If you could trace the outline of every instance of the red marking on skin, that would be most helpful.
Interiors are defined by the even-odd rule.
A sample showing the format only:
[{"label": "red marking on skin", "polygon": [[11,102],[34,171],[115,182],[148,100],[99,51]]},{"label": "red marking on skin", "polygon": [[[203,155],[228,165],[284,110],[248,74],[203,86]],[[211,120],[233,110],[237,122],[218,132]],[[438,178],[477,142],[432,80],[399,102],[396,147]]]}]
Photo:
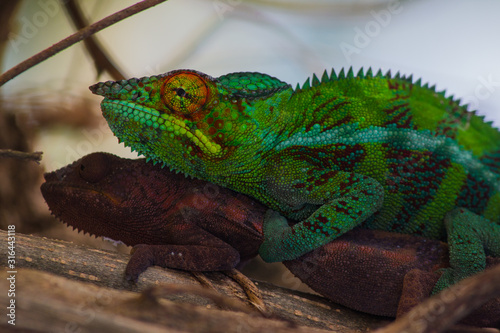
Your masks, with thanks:
[{"label": "red marking on skin", "polygon": [[[339,165],[343,171],[351,171],[358,159],[348,158],[351,154],[363,149],[364,148],[360,145],[347,146],[343,144],[334,144],[319,148],[308,147],[306,150],[304,147],[294,146],[289,147],[284,150],[284,154],[296,160],[306,162],[316,170],[333,169],[333,165]],[[317,158],[322,153],[326,153],[325,158]],[[339,162],[338,160],[346,156],[346,161]],[[335,151],[333,154],[327,153],[333,150]],[[346,147],[343,149],[335,149],[335,148]],[[359,159],[365,155],[361,154]],[[331,162],[335,160],[335,164]]]},{"label": "red marking on skin", "polygon": [[[402,118],[407,116],[410,112],[410,111],[409,107],[402,112],[400,113],[391,120],[394,122],[399,122]],[[409,117],[410,118],[412,118],[411,114]],[[406,121],[408,121],[407,119]]]},{"label": "red marking on skin", "polygon": [[[353,118],[351,115],[348,115],[338,121],[324,128],[323,132],[324,131],[340,126],[344,124],[348,124],[352,122]],[[344,104],[348,102],[346,102],[345,103],[341,103],[342,105]]]},{"label": "red marking on skin", "polygon": [[[410,128],[410,124],[411,124],[413,118],[411,116],[406,119],[406,121],[401,125],[405,128]],[[416,124],[415,126],[414,124],[411,128],[415,130],[417,130]]]},{"label": "red marking on skin", "polygon": [[387,80],[389,89],[398,90],[399,88],[399,83],[397,81],[389,80]]},{"label": "red marking on skin", "polygon": [[404,107],[407,107],[409,105],[408,103],[404,103],[404,104],[397,105],[392,107],[388,109],[387,109],[382,110],[388,114],[391,114],[395,112]]},{"label": "red marking on skin", "polygon": [[219,130],[223,128],[224,126],[224,121],[220,119],[216,120],[214,124],[215,128],[219,129]]},{"label": "red marking on skin", "polygon": [[210,127],[208,131],[209,136],[210,135],[214,135],[217,131],[214,127]]},{"label": "red marking on skin", "polygon": [[342,213],[349,216],[355,214],[358,216],[362,215],[362,212],[360,211],[355,211],[355,212],[348,210],[353,207],[346,202],[347,201],[339,200],[334,207],[333,207],[336,212]]},{"label": "red marking on skin", "polygon": [[315,186],[320,186],[326,183],[331,179],[335,177],[337,173],[337,171],[330,171],[326,173],[321,175],[319,179],[315,181]]},{"label": "red marking on skin", "polygon": [[[317,224],[306,220],[306,221],[303,222],[304,227],[309,228],[307,229],[312,230],[314,231],[319,230],[321,234],[328,237],[329,235],[329,233],[322,228],[320,228]],[[318,222],[322,217],[327,223],[327,221],[323,216],[319,215],[317,218]],[[336,230],[338,234],[339,229],[335,227],[330,228],[334,230],[336,229]]]},{"label": "red marking on skin", "polygon": [[334,234],[338,234],[342,231],[337,227],[333,226],[329,226],[328,229],[323,228],[323,226],[328,225],[329,222],[327,218],[320,214],[317,215],[316,220],[321,224],[313,223],[309,222],[311,221],[304,221],[304,226],[310,229],[312,228],[315,230],[320,230],[320,233],[327,237],[331,235],[330,234],[327,230],[332,230],[336,233]]},{"label": "red marking on skin", "polygon": [[296,184],[291,187],[295,188],[304,188],[306,185],[303,183],[298,183],[300,184]]},{"label": "red marking on skin", "polygon": [[350,174],[348,179],[340,184],[340,195],[343,196],[347,194],[352,187],[352,185],[358,182],[359,181],[354,181],[355,174]]},{"label": "red marking on skin", "polygon": [[206,129],[210,127],[211,126],[204,122],[200,122],[198,123],[197,124],[197,128],[201,130],[204,129]]},{"label": "red marking on skin", "polygon": [[[319,111],[325,107],[327,105],[332,102],[333,102],[338,99],[337,95],[336,97],[331,98],[326,101],[325,102],[321,104],[313,110],[313,114]],[[343,102],[336,105],[334,106],[333,111],[334,111],[343,105],[344,105],[349,102]],[[313,97],[315,97],[314,95]]]},{"label": "red marking on skin", "polygon": [[334,233],[337,234],[337,235],[341,233],[341,232],[340,228],[334,226],[330,226],[330,229],[336,232]]},{"label": "red marking on skin", "polygon": [[[329,111],[325,113],[322,118],[314,122],[312,122],[307,126],[306,127],[306,131],[309,131],[311,128],[315,123],[324,124],[326,123],[326,119],[330,118],[333,113],[334,115],[336,111],[341,108],[345,105],[351,103],[349,102],[345,101],[335,105],[328,110]],[[327,106],[328,104],[333,102],[338,99],[338,97],[334,97],[329,99],[315,108],[312,112],[314,114],[318,112]],[[323,131],[348,122],[347,118],[352,118],[351,116],[347,116],[335,124],[331,125],[327,128],[326,127]]]},{"label": "red marking on skin", "polygon": [[214,122],[214,118],[210,117],[208,119],[207,117],[206,123],[210,125]]},{"label": "red marking on skin", "polygon": [[313,230],[317,228],[315,224],[307,220],[306,219],[303,223],[304,227],[305,227],[310,230]]},{"label": "red marking on skin", "polygon": [[322,215],[320,213],[317,218],[318,221],[324,224],[328,223],[328,219]]},{"label": "red marking on skin", "polygon": [[143,89],[147,92],[150,92],[151,90],[151,86],[147,86]]}]

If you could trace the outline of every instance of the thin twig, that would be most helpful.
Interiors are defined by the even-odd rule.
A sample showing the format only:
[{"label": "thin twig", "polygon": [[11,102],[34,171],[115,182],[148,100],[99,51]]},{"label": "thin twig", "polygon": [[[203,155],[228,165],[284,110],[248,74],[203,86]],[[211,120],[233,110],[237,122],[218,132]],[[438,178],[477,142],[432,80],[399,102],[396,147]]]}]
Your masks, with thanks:
[{"label": "thin twig", "polygon": [[43,152],[26,152],[18,151],[7,149],[0,149],[0,158],[12,158],[24,160],[31,160],[36,162],[39,164],[41,160]]},{"label": "thin twig", "polygon": [[[114,80],[122,80],[126,78],[123,73],[110,59],[109,55],[105,52],[103,48],[94,36],[90,36],[83,40],[83,41],[87,50],[94,61],[98,76],[103,71],[107,71]],[[88,26],[88,23],[84,17],[80,8],[75,0],[67,0],[64,4],[67,11],[73,23],[77,30],[81,30]]]},{"label": "thin twig", "polygon": [[0,86],[1,86],[13,78],[30,68],[74,44],[95,33],[113,24],[139,12],[154,6],[168,0],[145,0],[141,2],[124,9],[105,18],[81,30],[35,55],[20,63],[1,75],[0,76]]}]

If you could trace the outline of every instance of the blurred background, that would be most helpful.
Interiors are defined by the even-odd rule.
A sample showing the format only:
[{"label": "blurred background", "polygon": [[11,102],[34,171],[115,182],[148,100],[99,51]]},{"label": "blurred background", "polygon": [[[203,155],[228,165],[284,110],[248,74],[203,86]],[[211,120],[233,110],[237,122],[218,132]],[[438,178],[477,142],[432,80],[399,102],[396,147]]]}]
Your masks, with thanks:
[{"label": "blurred background", "polygon": [[[443,0],[439,1],[423,0],[400,1],[362,0],[171,0],[129,18],[98,33],[95,37],[109,59],[125,77],[141,77],[181,68],[195,69],[216,77],[230,72],[255,71],[269,74],[292,84],[302,83],[315,72],[319,77],[324,70],[353,67],[356,73],[360,67],[409,74],[456,96],[500,127],[500,37],[500,2],[493,0]],[[106,151],[125,157],[137,157],[117,141],[100,114],[99,103],[101,98],[90,94],[88,86],[98,81],[113,79],[113,75],[98,65],[81,42],[17,76],[0,88],[0,149],[15,149],[23,151],[44,151],[40,166],[33,162],[0,159],[0,229],[15,223],[17,232],[34,233],[113,249],[109,243],[80,234],[52,218],[39,190],[43,172],[55,170],[91,152]],[[76,31],[74,8],[80,8],[80,15],[91,24],[136,2],[119,0],[97,1],[24,0],[0,3],[1,35],[0,59],[3,72]],[[279,265],[265,265],[263,275],[272,275],[275,269],[274,282],[294,287],[298,283],[280,270]],[[120,251],[130,250],[121,246]],[[253,270],[253,262],[247,270]]]}]

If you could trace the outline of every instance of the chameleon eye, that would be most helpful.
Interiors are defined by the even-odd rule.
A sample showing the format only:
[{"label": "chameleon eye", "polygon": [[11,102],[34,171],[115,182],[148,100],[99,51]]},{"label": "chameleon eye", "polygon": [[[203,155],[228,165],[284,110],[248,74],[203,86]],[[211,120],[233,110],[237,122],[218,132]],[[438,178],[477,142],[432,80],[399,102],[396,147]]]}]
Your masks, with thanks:
[{"label": "chameleon eye", "polygon": [[103,180],[111,171],[110,161],[112,162],[109,155],[101,153],[97,153],[95,154],[91,154],[84,157],[82,159],[77,167],[80,177],[84,180],[91,183],[96,183]]},{"label": "chameleon eye", "polygon": [[164,81],[162,89],[162,99],[165,106],[176,113],[187,114],[192,114],[201,108],[207,100],[209,92],[206,84],[203,78],[193,73],[179,73],[168,78]]}]

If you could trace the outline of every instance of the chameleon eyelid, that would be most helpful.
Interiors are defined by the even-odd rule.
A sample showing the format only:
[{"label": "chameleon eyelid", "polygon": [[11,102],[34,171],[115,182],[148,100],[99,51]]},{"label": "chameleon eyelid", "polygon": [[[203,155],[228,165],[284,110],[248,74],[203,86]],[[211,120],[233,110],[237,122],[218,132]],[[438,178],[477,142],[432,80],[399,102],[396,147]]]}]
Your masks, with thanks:
[{"label": "chameleon eyelid", "polygon": [[179,113],[184,115],[189,114],[193,114],[202,108],[208,100],[209,90],[203,78],[193,73],[179,73],[167,78],[163,84],[161,92],[162,101],[167,108],[175,113]]}]

